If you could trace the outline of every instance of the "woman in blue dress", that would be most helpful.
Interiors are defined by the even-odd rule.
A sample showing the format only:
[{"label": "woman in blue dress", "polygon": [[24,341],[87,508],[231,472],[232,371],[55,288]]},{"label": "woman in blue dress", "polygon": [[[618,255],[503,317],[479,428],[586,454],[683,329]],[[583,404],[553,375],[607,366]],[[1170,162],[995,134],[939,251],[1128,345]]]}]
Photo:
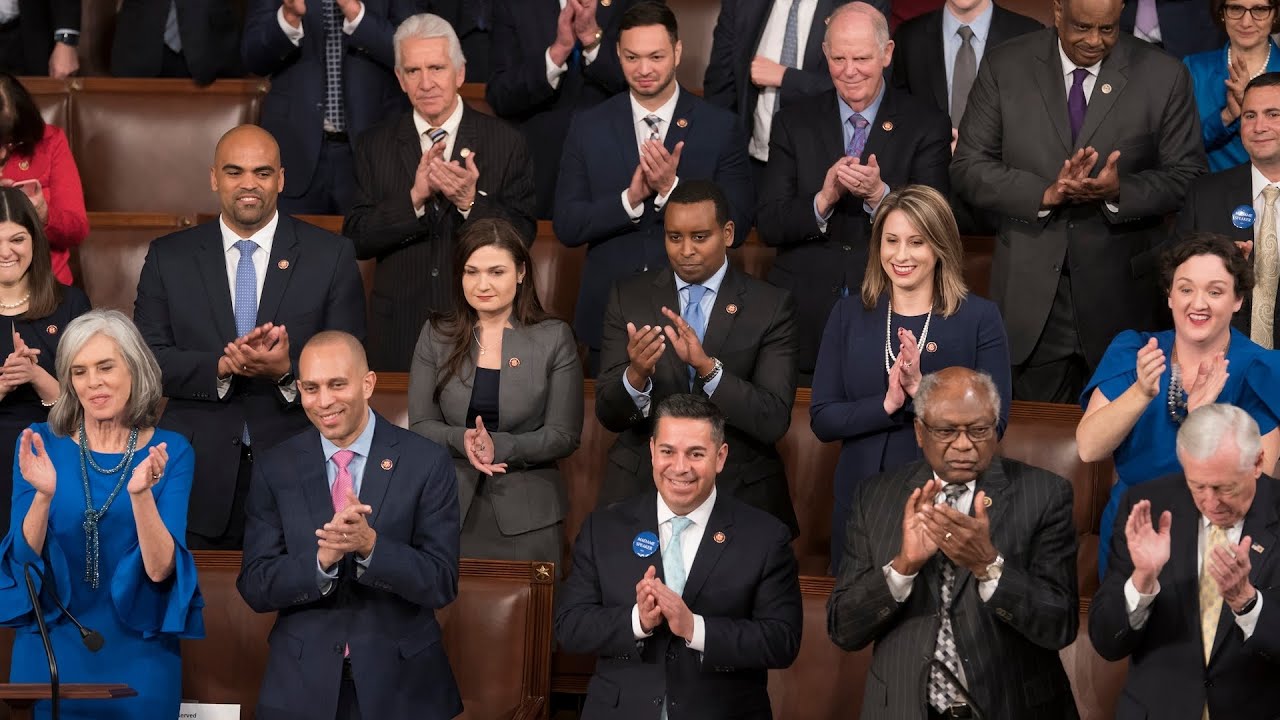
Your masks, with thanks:
[{"label": "woman in blue dress", "polygon": [[1085,412],[1076,433],[1080,459],[1092,463],[1113,455],[1118,477],[1100,522],[1099,577],[1105,576],[1117,511],[1127,488],[1181,470],[1175,451],[1176,434],[1187,413],[1205,404],[1228,403],[1244,409],[1256,420],[1263,436],[1264,470],[1271,473],[1280,450],[1280,395],[1275,391],[1280,375],[1280,358],[1231,326],[1232,317],[1253,288],[1253,267],[1227,237],[1199,233],[1173,246],[1161,260],[1161,274],[1175,330],[1156,333],[1121,332],[1112,342],[1081,397]]},{"label": "woman in blue dress", "polygon": [[[181,687],[180,638],[202,638],[204,630],[194,560],[184,545],[187,506],[194,464],[192,447],[181,435],[155,428],[161,392],[159,367],[133,324],[117,311],[90,311],[69,324],[59,345],[55,368],[60,392],[47,421],[24,430],[18,442],[10,532],[0,544],[0,624],[16,628],[11,675],[12,682],[48,683],[47,665],[23,574],[26,566],[33,570],[63,683],[125,683],[137,690],[137,697],[107,701],[69,701],[62,703],[61,718],[91,720],[177,718]],[[56,607],[54,596],[83,624],[106,638],[100,653],[89,652],[72,622]],[[48,702],[37,706],[37,718],[51,716]]]}]

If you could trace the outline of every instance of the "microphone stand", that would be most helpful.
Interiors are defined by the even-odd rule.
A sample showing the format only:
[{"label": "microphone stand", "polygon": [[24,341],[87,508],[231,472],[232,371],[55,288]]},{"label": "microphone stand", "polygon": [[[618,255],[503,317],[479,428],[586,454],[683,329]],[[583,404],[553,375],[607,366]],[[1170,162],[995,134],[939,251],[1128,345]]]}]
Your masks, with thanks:
[{"label": "microphone stand", "polygon": [[59,720],[59,709],[60,691],[59,676],[53,647],[43,614],[42,609],[32,576],[33,564],[26,562],[23,569],[28,595],[36,618],[38,630],[47,656],[51,690],[51,698],[52,720]]}]

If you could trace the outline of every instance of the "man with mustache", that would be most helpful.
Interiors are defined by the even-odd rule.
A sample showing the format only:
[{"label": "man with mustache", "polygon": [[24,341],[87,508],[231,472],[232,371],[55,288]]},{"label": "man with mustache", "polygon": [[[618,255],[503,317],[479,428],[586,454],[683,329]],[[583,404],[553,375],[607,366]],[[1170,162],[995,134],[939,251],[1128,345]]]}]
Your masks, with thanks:
[{"label": "man with mustache", "polygon": [[324,330],[342,330],[362,338],[365,324],[364,292],[350,241],[277,212],[277,198],[285,183],[278,145],[268,132],[248,124],[228,131],[218,143],[209,179],[222,204],[219,219],[152,241],[139,281],[133,319],[158,360],[168,404],[160,425],[184,434],[194,446],[197,468],[191,493],[187,543],[191,549],[239,550],[244,539],[244,506],[255,454],[309,426],[299,402],[294,373],[301,348],[312,335]]}]

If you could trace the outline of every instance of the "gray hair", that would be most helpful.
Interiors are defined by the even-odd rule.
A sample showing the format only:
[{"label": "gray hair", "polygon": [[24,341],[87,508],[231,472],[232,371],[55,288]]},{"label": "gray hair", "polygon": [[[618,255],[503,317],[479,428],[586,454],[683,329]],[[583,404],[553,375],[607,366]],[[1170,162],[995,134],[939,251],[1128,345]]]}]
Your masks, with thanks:
[{"label": "gray hair", "polygon": [[1244,470],[1253,467],[1262,449],[1259,425],[1246,411],[1229,404],[1217,403],[1200,407],[1188,414],[1177,434],[1176,445],[1177,453],[1202,461],[1210,457],[1221,448],[1223,440],[1230,437],[1240,452],[1240,469]]},{"label": "gray hair", "polygon": [[72,383],[72,363],[87,343],[99,334],[114,341],[131,376],[132,388],[126,408],[126,423],[143,428],[154,426],[158,420],[159,406],[162,396],[161,372],[154,356],[133,323],[118,310],[90,310],[67,324],[58,346],[55,367],[56,377],[59,384],[59,395],[48,415],[50,429],[58,436],[66,436],[77,431],[84,417],[84,411]]},{"label": "gray hair", "polygon": [[827,26],[824,34],[823,45],[828,46],[829,41],[830,27],[843,15],[852,13],[867,16],[872,24],[874,36],[881,51],[885,50],[891,38],[888,22],[883,13],[873,6],[865,2],[857,1],[837,6],[827,18]]},{"label": "gray hair", "polygon": [[[931,404],[932,395],[944,382],[940,371],[927,374],[923,376],[917,388],[913,402],[916,417],[924,417]],[[990,375],[984,371],[970,370],[975,390],[979,393],[985,395],[988,403],[992,406],[995,416],[999,418],[1001,411],[1001,399],[999,391]]]},{"label": "gray hair", "polygon": [[402,44],[405,40],[443,38],[448,41],[448,49],[450,60],[456,70],[460,70],[466,65],[466,59],[455,31],[448,21],[438,15],[427,13],[421,13],[409,17],[398,26],[393,37],[394,55],[396,68],[402,67]]}]

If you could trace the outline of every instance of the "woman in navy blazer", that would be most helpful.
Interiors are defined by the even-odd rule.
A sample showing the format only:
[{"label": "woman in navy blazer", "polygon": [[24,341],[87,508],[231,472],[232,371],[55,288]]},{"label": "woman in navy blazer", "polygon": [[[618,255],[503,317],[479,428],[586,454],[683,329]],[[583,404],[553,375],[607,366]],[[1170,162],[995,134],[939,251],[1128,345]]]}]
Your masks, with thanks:
[{"label": "woman in navy blazer", "polygon": [[840,440],[843,444],[835,475],[831,533],[831,572],[837,575],[845,547],[845,528],[856,483],[922,457],[915,436],[912,400],[922,375],[953,365],[976,369],[990,374],[1001,394],[999,433],[1004,433],[1011,394],[1010,365],[1006,334],[998,308],[989,300],[969,294],[963,278],[963,250],[954,216],[945,197],[929,186],[911,185],[892,192],[882,201],[873,224],[867,268],[859,297],[844,297],[833,308],[823,334],[812,387],[811,429],[824,442]]}]

